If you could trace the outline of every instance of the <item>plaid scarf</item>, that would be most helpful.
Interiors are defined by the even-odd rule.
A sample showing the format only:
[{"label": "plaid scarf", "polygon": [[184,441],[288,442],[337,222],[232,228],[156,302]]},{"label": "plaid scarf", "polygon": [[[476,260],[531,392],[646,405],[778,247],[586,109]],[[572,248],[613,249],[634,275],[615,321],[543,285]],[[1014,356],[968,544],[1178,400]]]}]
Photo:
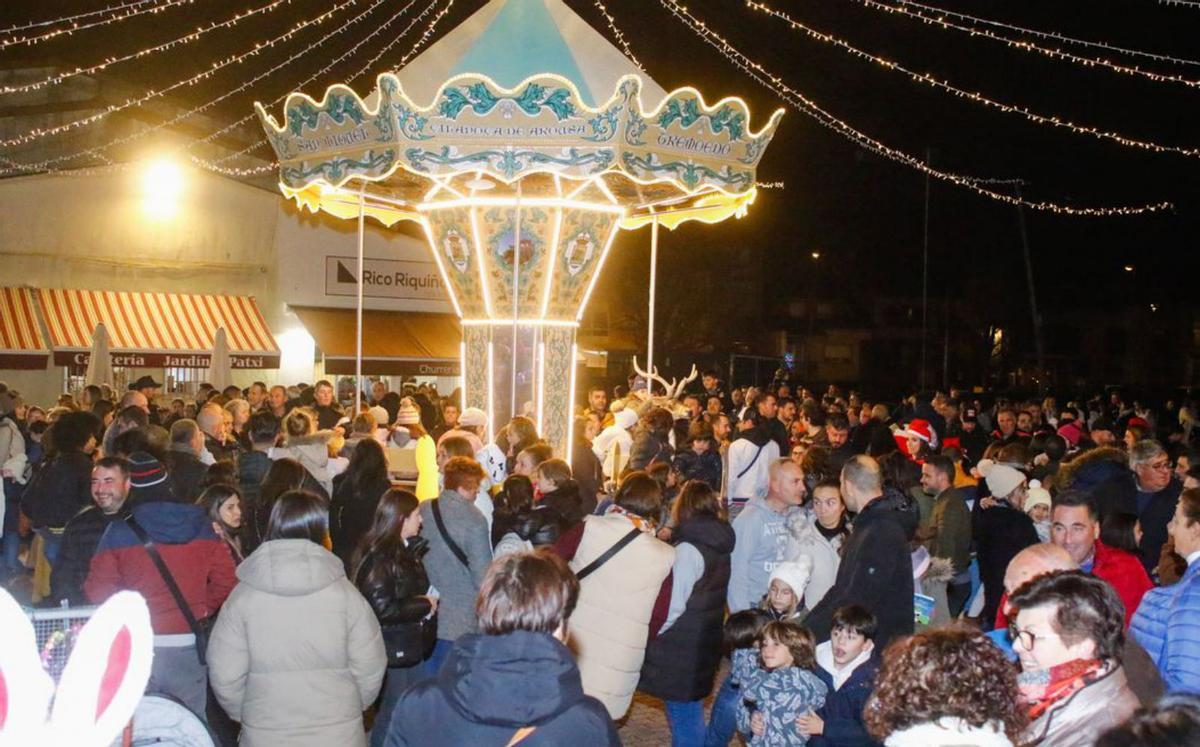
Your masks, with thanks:
[{"label": "plaid scarf", "polygon": [[1108,671],[1109,667],[1104,661],[1096,659],[1089,660],[1078,659],[1047,669],[1024,672],[1018,676],[1018,687],[1022,701],[1029,707],[1029,719],[1034,722],[1056,703],[1065,699],[1096,681]]}]

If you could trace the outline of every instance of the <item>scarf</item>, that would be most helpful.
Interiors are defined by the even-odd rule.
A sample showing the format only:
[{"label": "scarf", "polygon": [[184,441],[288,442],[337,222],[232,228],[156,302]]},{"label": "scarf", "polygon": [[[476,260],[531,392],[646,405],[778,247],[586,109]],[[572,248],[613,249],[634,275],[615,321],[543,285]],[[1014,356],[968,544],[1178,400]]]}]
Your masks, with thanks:
[{"label": "scarf", "polygon": [[1078,659],[1047,669],[1025,672],[1018,676],[1018,687],[1022,701],[1029,705],[1029,716],[1031,721],[1035,721],[1048,711],[1054,704],[1067,698],[1098,680],[1110,669],[1104,661],[1096,659]]},{"label": "scarf", "polygon": [[644,532],[651,533],[655,530],[652,523],[646,519],[630,512],[617,505],[613,504],[606,510],[604,515],[619,515],[623,516],[631,522],[634,527]]},{"label": "scarf", "polygon": [[814,518],[814,525],[818,532],[827,540],[832,541],[837,537],[848,533],[847,520],[844,513],[837,526],[831,529],[827,529],[818,521]]}]

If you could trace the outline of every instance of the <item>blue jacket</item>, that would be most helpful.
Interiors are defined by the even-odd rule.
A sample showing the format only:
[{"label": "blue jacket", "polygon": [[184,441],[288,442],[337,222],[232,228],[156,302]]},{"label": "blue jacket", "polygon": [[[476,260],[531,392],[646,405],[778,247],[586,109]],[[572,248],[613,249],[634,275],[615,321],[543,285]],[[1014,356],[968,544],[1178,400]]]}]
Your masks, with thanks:
[{"label": "blue jacket", "polygon": [[394,708],[384,743],[386,747],[416,746],[427,747],[505,747],[522,728],[536,727],[521,743],[521,747],[614,747],[622,743],[602,703],[584,693],[578,669],[569,649],[548,634],[525,631],[515,631],[498,636],[467,634],[458,640],[436,678],[426,679],[406,690]]},{"label": "blue jacket", "polygon": [[1190,565],[1180,581],[1171,586],[1152,589],[1145,594],[1131,622],[1131,631],[1138,642],[1148,653],[1162,675],[1166,690],[1173,692],[1200,693],[1200,561]]},{"label": "blue jacket", "polygon": [[835,690],[832,675],[822,667],[817,667],[816,674],[828,688],[825,704],[816,712],[824,721],[823,735],[812,737],[809,743],[811,747],[878,747],[878,743],[869,736],[863,722],[863,708],[873,689],[880,662],[878,656],[872,656],[856,668],[840,689]]}]

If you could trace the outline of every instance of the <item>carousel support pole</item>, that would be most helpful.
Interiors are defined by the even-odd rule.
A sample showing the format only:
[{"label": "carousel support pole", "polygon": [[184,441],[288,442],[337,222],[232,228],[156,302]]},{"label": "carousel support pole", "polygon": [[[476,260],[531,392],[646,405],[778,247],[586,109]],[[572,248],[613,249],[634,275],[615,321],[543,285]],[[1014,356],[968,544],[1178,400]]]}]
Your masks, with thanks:
[{"label": "carousel support pole", "polygon": [[522,188],[521,181],[516,181],[517,190],[515,212],[512,293],[512,300],[511,375],[511,406],[510,417],[514,417],[519,414],[517,409],[518,353],[519,282],[519,274],[521,258],[521,229],[522,209],[521,202]]},{"label": "carousel support pole", "polygon": [[[656,284],[659,222],[655,217],[651,224],[651,250],[649,292],[648,325],[647,355],[646,372],[654,372],[654,344]],[[652,382],[647,382],[648,392],[652,386]]]},{"label": "carousel support pole", "polygon": [[365,181],[360,189],[357,246],[357,281],[356,318],[355,400],[354,411],[356,417],[361,408],[362,386],[362,345],[364,270],[365,199]]}]

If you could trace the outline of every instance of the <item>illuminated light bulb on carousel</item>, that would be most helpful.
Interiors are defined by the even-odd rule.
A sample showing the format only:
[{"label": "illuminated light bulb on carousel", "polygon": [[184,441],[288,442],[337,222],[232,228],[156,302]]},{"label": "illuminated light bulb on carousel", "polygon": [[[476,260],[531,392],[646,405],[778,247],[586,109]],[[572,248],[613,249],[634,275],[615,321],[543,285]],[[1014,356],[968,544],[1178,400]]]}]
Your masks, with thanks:
[{"label": "illuminated light bulb on carousel", "polygon": [[[687,221],[715,222],[744,216],[757,195],[755,172],[784,112],[777,110],[754,131],[747,103],[733,96],[709,104],[695,88],[667,92],[560,0],[492,0],[410,63],[378,77],[376,90],[364,96],[341,84],[313,96],[295,92],[286,99],[281,120],[255,105],[279,164],[281,191],[304,207],[356,221],[360,213],[389,227],[404,219],[420,224],[454,309],[462,321],[463,404],[485,410],[493,429],[533,402],[541,433],[558,453],[569,453],[578,327],[618,232],[657,224],[671,229]],[[514,59],[511,49],[538,50]]]}]

